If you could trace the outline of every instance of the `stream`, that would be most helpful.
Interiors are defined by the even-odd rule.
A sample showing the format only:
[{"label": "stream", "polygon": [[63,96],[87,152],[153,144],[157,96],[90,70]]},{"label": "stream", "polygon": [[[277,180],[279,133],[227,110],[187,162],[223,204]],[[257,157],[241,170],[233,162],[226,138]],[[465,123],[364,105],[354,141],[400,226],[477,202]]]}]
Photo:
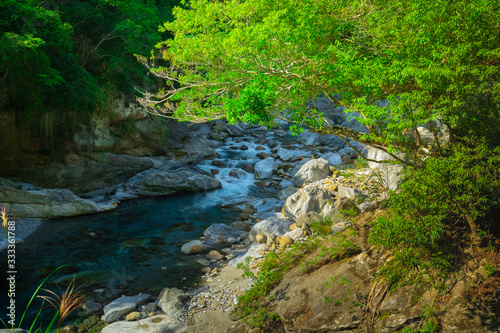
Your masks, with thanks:
[{"label": "stream", "polygon": [[[192,256],[183,255],[180,251],[182,243],[199,238],[212,223],[232,223],[242,211],[226,210],[218,208],[229,201],[243,200],[249,196],[256,198],[269,198],[278,190],[267,188],[263,189],[255,186],[254,175],[241,169],[244,163],[254,164],[261,159],[255,155],[261,152],[270,153],[270,148],[263,144],[264,139],[278,139],[269,131],[258,131],[260,139],[248,135],[238,138],[229,138],[216,150],[224,166],[213,166],[211,161],[203,161],[197,166],[209,172],[214,172],[223,185],[221,189],[200,193],[175,194],[170,196],[135,199],[124,202],[115,210],[98,214],[51,220],[44,223],[40,229],[23,243],[16,247],[16,263],[18,273],[16,277],[16,313],[19,320],[29,300],[45,277],[59,267],[64,265],[43,286],[57,292],[58,284],[63,292],[74,275],[77,285],[84,284],[81,290],[88,296],[106,303],[121,294],[133,295],[142,292],[156,296],[164,287],[188,288],[195,285],[202,274],[201,267]],[[36,299],[26,315],[25,323],[31,323],[40,307],[40,299]],[[8,291],[5,272],[2,272],[0,290]],[[0,306],[3,310],[8,306],[8,296],[2,294]],[[41,315],[42,321],[46,321],[54,313],[53,309]],[[278,140],[292,140],[289,136]],[[240,150],[242,145],[248,146],[246,150]]]}]

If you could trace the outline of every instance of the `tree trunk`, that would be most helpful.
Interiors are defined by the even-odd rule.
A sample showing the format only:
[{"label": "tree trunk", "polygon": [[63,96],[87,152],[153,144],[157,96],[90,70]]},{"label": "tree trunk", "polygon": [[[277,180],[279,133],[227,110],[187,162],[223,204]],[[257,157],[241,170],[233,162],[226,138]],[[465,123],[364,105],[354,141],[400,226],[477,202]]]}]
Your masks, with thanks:
[{"label": "tree trunk", "polygon": [[471,238],[472,244],[470,245],[474,246],[481,247],[482,243],[482,239],[478,234],[477,229],[477,225],[475,221],[470,215],[471,214],[465,214],[466,219],[468,224],[470,228],[471,234]]}]

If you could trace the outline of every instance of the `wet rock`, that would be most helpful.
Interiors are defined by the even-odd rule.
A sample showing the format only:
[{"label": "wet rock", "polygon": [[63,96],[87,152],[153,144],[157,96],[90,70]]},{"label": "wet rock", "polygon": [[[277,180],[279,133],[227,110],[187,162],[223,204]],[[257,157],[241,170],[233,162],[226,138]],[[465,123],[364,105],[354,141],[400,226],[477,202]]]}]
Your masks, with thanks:
[{"label": "wet rock", "polygon": [[293,182],[296,187],[301,187],[305,183],[309,183],[320,180],[325,178],[329,176],[330,171],[329,166],[329,162],[322,158],[317,159],[313,159],[304,164],[293,177]]},{"label": "wet rock", "polygon": [[137,321],[131,322],[117,322],[103,328],[101,333],[166,333],[164,332],[173,333],[182,333],[187,331],[187,324],[170,316],[161,314]]},{"label": "wet rock", "polygon": [[211,272],[211,268],[207,266],[208,267],[203,267],[201,271],[202,273],[207,274],[205,273],[209,273]]},{"label": "wet rock", "polygon": [[248,220],[250,217],[248,213],[242,212],[244,213],[242,213],[238,216],[243,220]]},{"label": "wet rock", "polygon": [[203,234],[206,238],[205,239],[205,244],[212,247],[225,242],[230,238],[238,239],[238,237],[242,234],[242,230],[237,230],[225,224],[221,223],[211,224],[211,226],[205,230]]},{"label": "wet rock", "polygon": [[284,179],[286,180],[281,181],[280,183],[280,187],[283,189],[285,189],[291,186],[293,186],[293,183],[291,181]]},{"label": "wet rock", "polygon": [[96,302],[89,300],[87,301],[86,301],[82,307],[83,312],[87,315],[90,315],[98,312],[102,310],[103,306],[100,304]]},{"label": "wet rock", "polygon": [[237,169],[232,169],[229,174],[230,177],[237,178],[237,179],[246,178],[246,173],[244,171]]},{"label": "wet rock", "polygon": [[151,296],[147,294],[142,294],[142,293],[135,296],[123,296],[120,298],[115,300],[109,304],[104,307],[104,314],[101,318],[102,321],[107,322],[113,322],[119,319],[123,316],[131,312],[138,306],[150,300]]},{"label": "wet rock", "polygon": [[353,163],[353,160],[350,155],[346,155],[342,156],[342,164],[344,165],[348,165]]},{"label": "wet rock", "polygon": [[257,183],[257,187],[262,188],[263,188],[267,187],[271,185],[271,182],[267,181],[268,180],[264,180],[262,181],[261,181]]},{"label": "wet rock", "polygon": [[172,162],[168,162],[158,168],[145,171],[138,174],[129,180],[123,187],[126,192],[135,194],[139,196],[156,196],[169,194],[186,191],[202,191],[214,189],[221,187],[221,183],[207,172],[193,166],[182,163]]},{"label": "wet rock", "polygon": [[214,176],[218,174],[219,174],[220,171],[216,169],[211,169],[210,172],[212,176]]},{"label": "wet rock", "polygon": [[275,130],[274,133],[279,136],[282,137],[286,136],[287,135],[288,135],[286,131],[282,130]]},{"label": "wet rock", "polygon": [[218,160],[213,160],[211,163],[212,166],[220,167],[224,167],[225,165],[226,164],[222,161]]},{"label": "wet rock", "polygon": [[266,150],[266,148],[262,146],[258,146],[254,149],[258,151],[262,151]]},{"label": "wet rock", "polygon": [[275,161],[273,158],[269,157],[264,160],[260,161],[255,164],[254,171],[254,175],[255,179],[265,179],[272,176],[273,172],[273,170],[275,167]]},{"label": "wet rock", "polygon": [[0,202],[9,204],[11,209],[16,212],[16,216],[27,218],[33,217],[44,218],[54,218],[90,214],[95,213],[100,211],[99,206],[93,201],[81,198],[69,190],[65,189],[43,189],[21,190],[6,183],[0,186]]},{"label": "wet rock", "polygon": [[265,142],[270,149],[271,147],[271,149],[276,147],[277,145],[278,147],[278,143],[274,140],[268,140]]},{"label": "wet rock", "polygon": [[199,240],[194,240],[187,243],[183,244],[181,248],[181,252],[185,254],[195,254],[202,253],[206,251],[206,248],[203,242]]},{"label": "wet rock", "polygon": [[200,258],[196,261],[203,266],[209,266],[210,264],[209,260],[208,260],[204,258]]},{"label": "wet rock", "polygon": [[254,171],[254,166],[250,164],[244,164],[242,167],[243,170],[249,173],[253,173]]},{"label": "wet rock", "polygon": [[258,157],[264,160],[265,159],[269,158],[270,156],[270,155],[264,152],[260,152],[262,153],[258,153],[257,156]]},{"label": "wet rock", "polygon": [[346,118],[345,108],[341,107],[337,107],[328,97],[320,97],[315,99],[312,103],[315,108],[323,114],[325,118],[329,119],[336,124],[340,124],[344,122]]},{"label": "wet rock", "polygon": [[249,148],[249,147],[245,145],[241,145],[239,149],[242,150],[248,150]]},{"label": "wet rock", "polygon": [[175,288],[164,288],[158,297],[158,305],[163,311],[167,315],[177,318],[181,316],[184,310],[183,303],[187,296],[182,290]]}]

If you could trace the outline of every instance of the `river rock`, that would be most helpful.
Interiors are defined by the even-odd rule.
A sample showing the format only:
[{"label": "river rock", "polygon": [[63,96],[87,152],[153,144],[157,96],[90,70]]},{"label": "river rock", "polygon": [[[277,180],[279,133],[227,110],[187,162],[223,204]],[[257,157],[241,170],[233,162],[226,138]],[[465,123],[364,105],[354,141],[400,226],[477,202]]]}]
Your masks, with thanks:
[{"label": "river rock", "polygon": [[329,163],[326,159],[321,158],[317,159],[313,159],[304,164],[293,177],[293,182],[296,187],[301,187],[305,183],[309,183],[320,180],[325,178],[329,176],[330,171],[329,167]]},{"label": "river rock", "polygon": [[257,234],[255,237],[255,241],[258,243],[266,244],[267,242],[267,236],[263,234]]},{"label": "river rock", "polygon": [[206,256],[207,259],[210,260],[214,260],[219,261],[224,259],[224,256],[217,251],[215,250],[211,250]]},{"label": "river rock", "polygon": [[146,302],[151,299],[150,295],[141,293],[135,296],[123,296],[120,298],[115,300],[104,307],[104,314],[101,318],[102,321],[109,322],[113,322],[119,319],[123,316],[131,312],[138,306]]},{"label": "river rock", "polygon": [[277,152],[277,154],[281,160],[286,161],[290,161],[295,159],[296,157],[296,153],[293,151],[287,149],[281,148],[279,148]]},{"label": "river rock", "polygon": [[323,114],[325,118],[329,119],[335,123],[335,124],[339,124],[343,123],[346,119],[345,108],[341,107],[337,107],[328,97],[320,97],[315,99],[312,103],[314,107]]},{"label": "river rock", "polygon": [[283,235],[277,239],[280,246],[280,247],[284,248],[293,244],[293,241],[291,237],[287,235]]},{"label": "river rock", "polygon": [[289,220],[272,216],[268,218],[255,224],[252,228],[247,239],[251,242],[255,242],[257,238],[257,235],[262,234],[268,237],[272,234],[277,236],[281,236],[289,231],[289,227],[292,222]]},{"label": "river rock", "polygon": [[273,173],[273,170],[276,166],[274,158],[270,157],[256,163],[254,167],[254,175],[255,179],[265,179],[271,177]]},{"label": "river rock", "polygon": [[276,196],[277,199],[281,200],[285,200],[290,196],[294,194],[298,189],[292,186],[282,190]]},{"label": "river rock", "polygon": [[343,161],[342,158],[339,153],[329,152],[331,153],[328,153],[324,154],[320,157],[327,160],[331,166],[342,165]]},{"label": "river rock", "polygon": [[230,238],[238,239],[238,238],[242,233],[243,231],[235,229],[225,224],[221,223],[215,223],[205,230],[203,234],[206,238],[205,239],[205,244],[212,247],[225,242]]},{"label": "river rock", "polygon": [[300,189],[286,200],[283,210],[286,216],[293,221],[297,221],[302,216],[312,211],[325,216],[333,214],[335,209],[330,195],[326,192],[316,187],[306,187],[301,189]]},{"label": "river rock", "polygon": [[183,302],[187,296],[182,290],[175,288],[164,288],[158,297],[158,305],[163,311],[167,315],[177,318],[179,318],[185,310],[183,306]]},{"label": "river rock", "polygon": [[141,319],[141,313],[136,311],[135,311],[128,314],[125,319],[127,321],[135,321]]},{"label": "river rock", "polygon": [[302,133],[301,133],[299,138],[303,144],[311,146],[313,145],[317,145],[318,144],[320,135],[318,133],[308,132],[310,131],[306,131]]},{"label": "river rock", "polygon": [[102,305],[96,302],[89,300],[87,301],[86,301],[82,307],[83,312],[87,315],[90,315],[96,313],[102,309],[103,307]]},{"label": "river rock", "polygon": [[222,161],[218,160],[213,160],[211,163],[212,166],[220,167],[224,167],[225,165],[226,164]]},{"label": "river rock", "polygon": [[103,328],[101,332],[104,333],[182,333],[187,331],[187,324],[170,316],[162,314],[143,319],[138,321],[128,322],[123,321],[114,323]]},{"label": "river rock", "polygon": [[358,190],[359,189],[343,186],[339,186],[338,189],[338,196],[341,197],[345,197],[351,200],[357,201],[361,198],[366,197],[363,193]]},{"label": "river rock", "polygon": [[65,189],[39,189],[21,190],[11,186],[11,184],[4,182],[4,185],[0,185],[0,202],[9,204],[10,208],[16,213],[16,216],[23,218],[55,218],[95,213],[100,211],[99,206],[93,201],[81,198],[69,190]]},{"label": "river rock", "polygon": [[261,258],[265,255],[262,254],[267,248],[265,244],[256,243],[252,243],[245,252],[232,259],[228,262],[229,265],[234,266],[238,265],[240,263],[246,263],[248,258]]},{"label": "river rock", "polygon": [[241,179],[246,178],[246,174],[247,175],[243,170],[237,169],[232,169],[229,174],[229,176],[234,178]]},{"label": "river rock", "polygon": [[237,230],[244,231],[250,231],[251,228],[250,225],[242,221],[236,221],[231,224],[231,227]]},{"label": "river rock", "polygon": [[253,173],[254,171],[254,166],[250,164],[244,164],[242,167],[243,170],[249,173]]},{"label": "river rock", "polygon": [[178,192],[193,191],[204,191],[222,187],[220,181],[216,179],[209,173],[196,167],[190,165],[170,161],[155,169],[151,169],[140,173],[133,177],[124,185],[125,191],[135,193],[140,196],[153,196],[166,195]]},{"label": "river rock", "polygon": [[202,253],[206,251],[206,248],[203,242],[199,240],[194,240],[187,243],[183,244],[181,248],[181,252],[185,254],[195,254]]}]

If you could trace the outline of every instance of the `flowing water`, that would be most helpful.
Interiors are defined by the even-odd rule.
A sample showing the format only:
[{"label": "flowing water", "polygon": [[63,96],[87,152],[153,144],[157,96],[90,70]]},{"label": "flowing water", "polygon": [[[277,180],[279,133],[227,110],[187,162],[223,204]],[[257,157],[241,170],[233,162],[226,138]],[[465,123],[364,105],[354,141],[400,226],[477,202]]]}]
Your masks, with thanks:
[{"label": "flowing water", "polygon": [[[16,306],[18,319],[36,288],[44,278],[57,267],[67,265],[57,271],[45,286],[57,291],[56,282],[64,289],[74,275],[78,284],[85,282],[84,291],[90,296],[98,296],[102,300],[111,301],[118,293],[133,294],[144,292],[156,295],[165,287],[185,288],[194,284],[201,274],[201,267],[192,256],[181,255],[180,246],[183,242],[198,238],[208,226],[214,223],[231,223],[240,212],[222,210],[217,207],[231,200],[242,199],[249,195],[257,197],[268,195],[255,186],[253,174],[242,171],[241,166],[246,163],[255,164],[258,145],[255,138],[229,139],[217,151],[219,155],[218,159],[226,164],[222,167],[213,167],[210,160],[200,163],[199,168],[209,171],[215,168],[218,172],[217,177],[223,185],[222,189],[201,193],[179,194],[163,197],[139,199],[124,202],[115,210],[99,214],[53,220],[47,222],[25,242],[17,246]],[[8,300],[7,295],[2,295],[0,303],[3,320]],[[2,275],[1,292],[7,291],[6,277]],[[27,323],[36,314],[29,312]],[[235,149],[244,144],[249,150]],[[38,310],[38,301],[31,311]],[[264,152],[270,153],[270,149],[266,146]],[[238,178],[233,176],[236,168]]]}]

